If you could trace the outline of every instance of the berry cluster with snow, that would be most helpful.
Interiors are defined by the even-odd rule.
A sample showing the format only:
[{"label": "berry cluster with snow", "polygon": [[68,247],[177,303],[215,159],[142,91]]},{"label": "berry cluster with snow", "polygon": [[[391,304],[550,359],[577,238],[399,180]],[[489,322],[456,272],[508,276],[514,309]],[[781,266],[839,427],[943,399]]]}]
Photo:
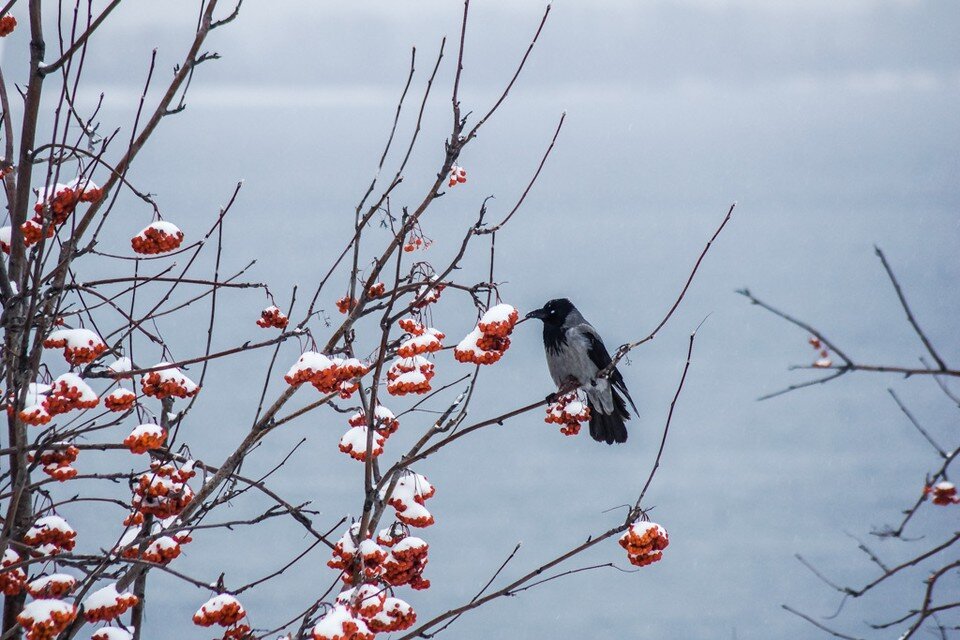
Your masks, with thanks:
[{"label": "berry cluster with snow", "polygon": [[155,255],[169,252],[179,248],[184,238],[184,234],[177,226],[170,222],[161,220],[151,223],[131,239],[131,245],[134,252],[143,255]]},{"label": "berry cluster with snow", "polygon": [[582,423],[590,421],[590,409],[581,399],[578,390],[559,397],[556,401],[547,405],[545,422],[561,425],[561,433],[568,436],[578,434]]},{"label": "berry cluster with snow", "polygon": [[454,349],[454,356],[459,362],[481,365],[493,364],[500,360],[504,353],[510,346],[509,336],[518,320],[519,314],[515,308],[506,304],[499,304],[492,307],[485,312],[478,323],[477,327],[462,340]]},{"label": "berry cluster with snow", "polygon": [[627,552],[629,562],[635,566],[642,567],[656,562],[662,559],[663,551],[669,544],[669,539],[666,531],[661,525],[651,522],[637,522],[630,525],[629,529],[619,538],[619,543]]}]

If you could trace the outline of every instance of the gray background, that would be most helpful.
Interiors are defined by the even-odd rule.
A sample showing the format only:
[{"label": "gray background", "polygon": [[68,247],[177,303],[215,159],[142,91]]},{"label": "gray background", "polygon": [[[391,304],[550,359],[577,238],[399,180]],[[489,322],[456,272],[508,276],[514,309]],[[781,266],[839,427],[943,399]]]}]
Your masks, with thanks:
[{"label": "gray background", "polygon": [[[632,575],[607,569],[580,574],[468,613],[446,635],[459,638],[555,637],[818,638],[824,635],[779,608],[784,602],[817,616],[833,613],[839,598],[791,557],[801,552],[838,581],[856,586],[877,574],[846,532],[865,537],[914,500],[935,458],[886,395],[892,385],[946,447],[957,415],[930,380],[860,375],[758,404],[756,396],[807,378],[785,365],[813,361],[805,334],[751,306],[733,292],[742,286],[814,323],[860,360],[913,365],[923,349],[906,323],[871,247],[882,245],[907,289],[922,324],[948,361],[956,362],[958,165],[960,74],[956,37],[960,15],[954,3],[878,0],[625,2],[557,2],[536,52],[507,103],[461,157],[470,181],[436,202],[423,224],[436,246],[422,256],[442,265],[487,194],[494,219],[508,211],[528,180],[563,110],[569,115],[557,146],[527,204],[497,241],[497,272],[505,301],[529,311],[553,296],[570,296],[612,345],[645,336],[671,304],[697,254],[732,200],[740,201],[734,219],[714,247],[681,309],[656,340],[633,353],[623,372],[641,411],[626,445],[610,449],[585,437],[564,438],[536,412],[471,436],[417,467],[439,488],[430,505],[439,523],[422,534],[430,543],[429,592],[402,592],[424,619],[470,598],[520,539],[525,546],[503,576],[516,576],[620,521],[650,468],[690,331],[706,316],[663,463],[647,502],[672,536],[664,561]],[[443,34],[453,55],[461,6],[454,2],[248,2],[239,19],[207,42],[225,58],[199,69],[184,114],[166,120],[131,174],[135,184],[156,193],[164,215],[199,238],[240,177],[246,181],[225,233],[225,272],[258,258],[249,278],[269,283],[282,302],[295,284],[309,291],[340,250],[382,147],[407,70],[411,44],[418,47],[415,101]],[[89,110],[103,90],[102,130],[129,129],[152,47],[159,46],[157,87],[183,54],[196,16],[194,2],[130,2],[120,7],[90,50],[80,106]],[[301,419],[269,437],[243,468],[249,476],[272,467],[302,438],[309,438],[271,484],[291,501],[314,500],[320,527],[361,509],[362,467],[335,450],[345,418],[330,411]],[[462,92],[465,110],[484,111],[513,70],[543,10],[541,2],[476,1],[472,8]],[[215,364],[184,434],[196,456],[217,464],[253,419],[266,351]],[[208,580],[225,570],[231,586],[265,575],[309,544],[292,523],[278,521],[224,535],[198,535],[175,567]],[[523,325],[502,363],[484,372],[471,416],[481,419],[544,396],[550,389],[537,326]],[[319,549],[298,567],[242,598],[256,627],[271,628],[313,600],[334,579]],[[437,169],[448,128],[452,55],[447,55],[426,118],[426,128],[394,205],[416,203]],[[147,638],[204,635],[188,619],[207,594],[160,574],[150,578]],[[847,606],[838,626],[854,633],[919,601],[920,571],[903,584]],[[260,294],[224,294],[216,347],[262,337],[253,323],[264,303]],[[121,514],[77,506],[62,510],[81,532],[80,548],[94,551],[118,534]],[[891,562],[952,532],[954,513],[930,508],[917,522],[925,543],[871,542]],[[195,305],[183,320],[159,324],[178,358],[202,349],[207,308]],[[124,196],[112,218],[110,242],[121,248],[151,217],[143,203]],[[436,325],[454,339],[468,332],[474,320],[468,301],[449,292],[435,311]],[[3,65],[9,82],[24,80],[25,28],[4,42]],[[403,451],[431,419],[409,415],[388,445],[386,459]],[[613,561],[626,566],[623,551],[611,540],[566,567]],[[461,276],[467,281],[483,279],[487,247],[477,242]],[[224,519],[254,512],[261,504],[250,495],[223,512]],[[325,290],[321,304],[329,311],[346,286],[343,275]],[[443,354],[437,366],[446,381],[467,370]],[[132,465],[128,456],[81,459],[81,466]],[[89,277],[129,266],[88,262]],[[363,256],[377,254],[386,234],[377,231]],[[280,370],[298,356],[295,343],[283,349]],[[411,128],[412,108],[402,117],[400,142]],[[294,404],[313,399],[313,390],[303,389]],[[284,388],[275,372],[270,396]]]}]

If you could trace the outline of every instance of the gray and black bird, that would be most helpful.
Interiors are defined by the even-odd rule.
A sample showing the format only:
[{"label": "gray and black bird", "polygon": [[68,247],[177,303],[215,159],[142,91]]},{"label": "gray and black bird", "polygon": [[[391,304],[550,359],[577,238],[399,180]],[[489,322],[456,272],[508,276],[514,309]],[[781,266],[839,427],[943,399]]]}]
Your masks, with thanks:
[{"label": "gray and black bird", "polygon": [[628,436],[625,421],[630,419],[624,398],[628,400],[633,410],[638,412],[621,374],[615,367],[607,379],[596,379],[597,374],[611,364],[611,357],[595,328],[586,321],[582,315],[567,298],[550,300],[541,308],[527,314],[526,318],[536,318],[543,321],[543,337],[547,363],[552,379],[559,388],[571,379],[581,385],[587,396],[590,413],[590,435],[594,440],[610,444],[626,442]]}]

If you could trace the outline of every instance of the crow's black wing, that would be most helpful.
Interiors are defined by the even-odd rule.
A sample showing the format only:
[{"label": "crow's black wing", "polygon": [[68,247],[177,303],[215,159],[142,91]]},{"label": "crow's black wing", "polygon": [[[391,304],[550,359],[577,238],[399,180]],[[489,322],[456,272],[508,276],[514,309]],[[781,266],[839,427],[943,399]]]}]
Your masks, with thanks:
[{"label": "crow's black wing", "polygon": [[[585,324],[580,326],[581,333],[589,340],[588,355],[592,363],[600,370],[605,368],[610,365],[612,359],[608,352],[599,335],[593,327]],[[622,375],[616,367],[608,378],[613,386],[624,394],[636,414],[639,414],[635,404],[627,389]]]}]

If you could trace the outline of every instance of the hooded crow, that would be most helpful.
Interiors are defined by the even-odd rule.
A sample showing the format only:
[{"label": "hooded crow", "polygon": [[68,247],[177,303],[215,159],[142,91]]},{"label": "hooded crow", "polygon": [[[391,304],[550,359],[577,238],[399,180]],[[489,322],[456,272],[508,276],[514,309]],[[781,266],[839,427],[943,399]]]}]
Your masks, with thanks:
[{"label": "hooded crow", "polygon": [[621,374],[615,367],[607,379],[596,380],[596,374],[611,364],[611,358],[599,335],[567,298],[550,300],[540,309],[528,313],[525,318],[536,318],[543,321],[543,337],[548,367],[552,378],[558,388],[571,379],[580,384],[586,393],[590,412],[590,435],[594,440],[610,444],[626,442],[627,432],[624,422],[630,418],[623,396],[629,401],[633,411],[638,412]]}]

